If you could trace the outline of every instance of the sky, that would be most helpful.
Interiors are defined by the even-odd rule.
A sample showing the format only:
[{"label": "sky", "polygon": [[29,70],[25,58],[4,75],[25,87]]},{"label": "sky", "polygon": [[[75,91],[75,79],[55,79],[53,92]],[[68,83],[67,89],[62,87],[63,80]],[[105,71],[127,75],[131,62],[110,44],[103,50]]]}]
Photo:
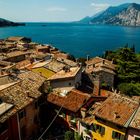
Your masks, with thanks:
[{"label": "sky", "polygon": [[76,21],[81,19],[85,17],[86,16],[92,16],[100,11],[104,10],[110,6],[116,6],[125,3],[130,3],[134,2],[136,3],[140,3],[140,0],[0,0],[0,18],[4,18],[12,21],[21,22],[59,22]]}]

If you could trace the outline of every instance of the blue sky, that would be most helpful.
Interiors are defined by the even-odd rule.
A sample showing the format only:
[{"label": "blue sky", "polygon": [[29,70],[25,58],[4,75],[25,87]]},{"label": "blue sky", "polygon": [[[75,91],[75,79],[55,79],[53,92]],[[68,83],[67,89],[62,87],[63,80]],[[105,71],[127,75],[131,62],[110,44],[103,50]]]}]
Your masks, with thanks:
[{"label": "blue sky", "polygon": [[73,21],[78,20],[86,16],[91,16],[100,11],[105,9],[110,6],[121,5],[119,4],[125,3],[129,3],[133,2],[140,3],[140,0],[0,0],[0,18],[3,18],[8,19],[13,21],[26,22],[24,21],[28,22],[32,21],[33,22],[39,21],[39,22],[43,21],[44,22],[54,22],[69,21]]}]

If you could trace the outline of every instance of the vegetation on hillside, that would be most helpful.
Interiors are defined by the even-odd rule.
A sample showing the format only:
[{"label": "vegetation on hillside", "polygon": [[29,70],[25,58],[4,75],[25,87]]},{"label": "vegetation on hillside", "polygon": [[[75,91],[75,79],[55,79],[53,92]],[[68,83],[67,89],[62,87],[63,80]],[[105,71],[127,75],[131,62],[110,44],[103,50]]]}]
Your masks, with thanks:
[{"label": "vegetation on hillside", "polygon": [[140,54],[137,54],[135,51],[135,46],[129,47],[127,45],[122,48],[117,49],[119,50],[113,51],[106,51],[104,57],[105,58],[109,60],[113,60],[113,62],[117,65],[116,72],[117,74],[115,80],[115,88],[117,88],[123,93],[130,96],[136,95],[140,95]]}]

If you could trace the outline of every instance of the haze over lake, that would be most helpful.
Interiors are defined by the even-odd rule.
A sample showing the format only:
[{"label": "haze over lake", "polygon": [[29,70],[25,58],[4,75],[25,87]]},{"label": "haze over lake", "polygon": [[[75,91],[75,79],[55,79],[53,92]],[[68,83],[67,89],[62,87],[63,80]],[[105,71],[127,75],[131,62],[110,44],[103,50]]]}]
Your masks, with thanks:
[{"label": "haze over lake", "polygon": [[125,27],[119,26],[97,25],[89,25],[69,23],[28,23],[27,26],[11,27],[0,28],[0,38],[5,38],[11,36],[24,36],[32,38],[33,41],[38,42],[44,44],[51,44],[55,47],[65,52],[67,52],[75,56],[76,57],[86,57],[86,55],[90,55],[90,57],[98,55],[102,55],[105,51],[106,50],[113,50],[125,45],[126,44],[132,45],[135,44],[137,52],[140,52],[140,27]]}]

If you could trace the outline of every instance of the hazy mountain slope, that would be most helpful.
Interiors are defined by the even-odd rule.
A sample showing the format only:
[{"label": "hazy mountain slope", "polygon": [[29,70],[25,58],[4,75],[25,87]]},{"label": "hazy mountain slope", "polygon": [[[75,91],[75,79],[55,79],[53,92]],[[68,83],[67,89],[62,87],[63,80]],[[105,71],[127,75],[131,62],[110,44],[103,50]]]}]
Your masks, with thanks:
[{"label": "hazy mountain slope", "polygon": [[23,23],[17,23],[7,20],[6,20],[2,18],[0,18],[0,27],[11,26],[15,26],[26,25]]},{"label": "hazy mountain slope", "polygon": [[115,25],[132,26],[140,26],[140,4],[132,3],[125,3],[127,4],[123,4],[115,7],[110,7],[108,8],[104,11],[99,13],[92,17],[87,17],[84,19],[80,20],[81,23],[86,21],[86,23],[95,24],[108,24]]}]

